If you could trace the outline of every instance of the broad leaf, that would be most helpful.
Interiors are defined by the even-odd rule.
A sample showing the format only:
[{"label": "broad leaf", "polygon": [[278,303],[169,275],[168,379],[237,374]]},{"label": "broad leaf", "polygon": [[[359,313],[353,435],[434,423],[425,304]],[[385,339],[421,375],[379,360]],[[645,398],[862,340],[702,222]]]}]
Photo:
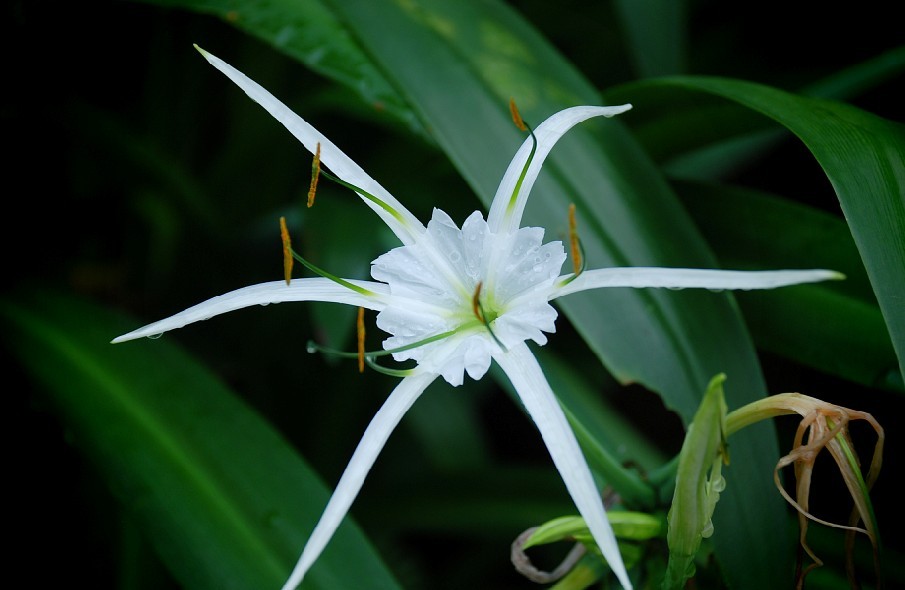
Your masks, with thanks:
[{"label": "broad leaf", "polygon": [[700,77],[677,77],[630,84],[611,91],[608,95],[614,100],[630,97],[642,107],[664,109],[669,105],[676,105],[675,95],[683,97],[678,106],[695,111],[689,93],[704,93],[727,99],[773,119],[798,136],[818,161],[834,188],[874,290],[899,359],[900,371],[905,365],[905,307],[902,303],[902,294],[905,290],[905,126],[876,116],[846,104],[798,96],[762,85],[731,79]]},{"label": "broad leaf", "polygon": [[[329,496],[318,477],[275,431],[233,393],[179,349],[164,340],[121,346],[109,345],[109,339],[137,322],[72,297],[31,291],[0,301],[0,319],[7,344],[43,389],[78,447],[92,460],[128,511],[134,515],[173,574],[187,590],[280,588]],[[309,576],[311,588],[397,588],[395,581],[356,526],[350,522],[343,525]]]}]

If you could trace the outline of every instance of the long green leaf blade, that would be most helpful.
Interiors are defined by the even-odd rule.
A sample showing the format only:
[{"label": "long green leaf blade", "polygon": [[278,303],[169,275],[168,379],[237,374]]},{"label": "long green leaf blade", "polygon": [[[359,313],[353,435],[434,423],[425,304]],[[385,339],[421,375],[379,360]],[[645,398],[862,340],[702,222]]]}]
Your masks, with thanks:
[{"label": "long green leaf blade", "polygon": [[761,85],[732,79],[697,77],[677,77],[631,84],[612,90],[610,97],[629,97],[644,104],[654,102],[664,106],[669,103],[670,90],[703,92],[728,99],[773,119],[793,132],[808,147],[832,183],[876,295],[899,359],[900,371],[905,365],[905,306],[901,300],[905,289],[905,126],[876,116],[846,104],[799,96]]},{"label": "long green leaf blade", "polygon": [[[0,301],[0,316],[8,346],[43,388],[76,443],[98,468],[129,512],[134,515],[177,579],[188,589],[222,589],[279,588],[284,582],[308,534],[326,502],[328,491],[305,463],[257,414],[187,355],[167,342],[157,341],[124,346],[111,346],[108,339],[136,322],[76,298],[40,292],[28,292]],[[395,581],[354,524],[348,522],[341,529],[311,573],[309,588],[397,588]]]}]

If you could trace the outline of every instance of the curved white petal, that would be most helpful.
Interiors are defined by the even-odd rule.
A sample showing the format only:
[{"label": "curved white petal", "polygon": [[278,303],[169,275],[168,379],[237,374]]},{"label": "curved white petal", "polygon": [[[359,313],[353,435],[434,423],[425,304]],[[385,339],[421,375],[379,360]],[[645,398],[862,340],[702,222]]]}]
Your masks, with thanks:
[{"label": "curved white petal", "polygon": [[537,361],[525,344],[521,343],[505,353],[495,353],[494,357],[511,381],[530,416],[538,428],[556,466],[577,508],[584,519],[610,567],[626,590],[631,590],[632,586],[628,578],[614,534],[607,518],[600,494],[574,434]]},{"label": "curved white petal", "polygon": [[590,289],[613,287],[682,289],[687,288],[702,288],[714,290],[741,290],[770,289],[798,284],[843,279],[844,275],[835,271],[821,269],[803,270],[744,271],[699,269],[641,267],[590,269],[569,283],[552,291],[550,295],[550,299]]},{"label": "curved white petal", "polygon": [[532,138],[527,138],[513,158],[500,184],[492,203],[488,216],[488,223],[492,232],[511,232],[519,227],[523,211],[530,192],[545,159],[556,142],[572,127],[578,123],[597,116],[611,117],[631,109],[630,103],[625,105],[606,107],[584,106],[571,107],[558,112],[546,119],[535,131],[537,142],[536,152],[528,169],[513,207],[509,208],[509,202],[532,148]]},{"label": "curved white petal", "polygon": [[337,177],[368,192],[377,197],[398,213],[399,219],[378,205],[363,197],[364,202],[377,213],[404,244],[412,243],[419,234],[424,231],[423,225],[406,208],[350,158],[317,130],[262,87],[239,71],[215,56],[196,46],[205,59],[229,78],[281,123],[314,155],[317,145],[321,144],[321,161]]},{"label": "curved white petal", "polygon": [[545,299],[539,299],[518,306],[496,319],[493,325],[494,332],[499,339],[508,346],[513,345],[530,339],[539,345],[544,345],[548,342],[544,332],[555,333],[555,321],[558,315],[556,309]]},{"label": "curved white petal", "polygon": [[347,281],[375,293],[370,296],[359,293],[328,279],[318,278],[293,279],[289,286],[283,281],[275,281],[244,287],[210,299],[187,309],[168,318],[158,321],[113,339],[112,344],[144,337],[155,336],[191,323],[208,319],[214,316],[254,305],[262,305],[292,301],[319,301],[341,303],[380,311],[385,307],[388,294],[387,285],[370,281],[352,280]]},{"label": "curved white petal", "polygon": [[292,573],[284,585],[282,590],[294,590],[302,581],[305,575],[324,549],[345,516],[363,484],[365,478],[390,435],[404,415],[437,375],[424,372],[404,378],[393,391],[367,427],[320,519],[311,534]]}]

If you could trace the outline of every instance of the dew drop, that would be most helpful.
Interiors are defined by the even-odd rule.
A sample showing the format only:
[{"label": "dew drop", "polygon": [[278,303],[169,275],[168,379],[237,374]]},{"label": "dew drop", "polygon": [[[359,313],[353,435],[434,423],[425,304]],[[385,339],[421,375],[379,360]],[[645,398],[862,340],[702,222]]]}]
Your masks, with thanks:
[{"label": "dew drop", "polygon": [[461,258],[461,256],[459,252],[455,250],[454,250],[449,253],[448,257],[449,257],[450,261],[455,262],[453,263],[458,262]]},{"label": "dew drop", "polygon": [[163,335],[163,333],[156,333],[158,334],[154,334],[147,336],[148,339],[155,340],[161,338]]},{"label": "dew drop", "polygon": [[540,264],[535,264],[532,268],[532,270],[536,273],[538,273],[542,271],[543,270],[543,266]]}]

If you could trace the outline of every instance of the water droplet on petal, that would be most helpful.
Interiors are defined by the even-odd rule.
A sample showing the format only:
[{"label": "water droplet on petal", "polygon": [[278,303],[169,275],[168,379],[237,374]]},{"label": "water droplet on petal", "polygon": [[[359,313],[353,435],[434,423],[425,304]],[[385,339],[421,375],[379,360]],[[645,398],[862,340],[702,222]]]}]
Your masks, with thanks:
[{"label": "water droplet on petal", "polygon": [[163,333],[157,333],[159,334],[153,334],[146,337],[149,339],[156,340],[163,336]]}]

